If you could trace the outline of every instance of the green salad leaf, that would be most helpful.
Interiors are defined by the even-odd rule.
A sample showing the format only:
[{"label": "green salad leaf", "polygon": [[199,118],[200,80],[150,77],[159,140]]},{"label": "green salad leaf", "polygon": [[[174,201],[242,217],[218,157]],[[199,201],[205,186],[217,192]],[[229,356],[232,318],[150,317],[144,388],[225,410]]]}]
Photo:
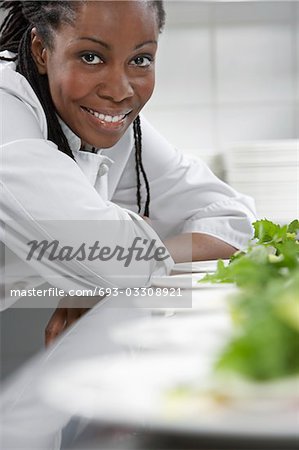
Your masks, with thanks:
[{"label": "green salad leaf", "polygon": [[231,259],[228,265],[224,265],[223,261],[219,261],[215,274],[207,275],[201,282],[234,283],[240,287],[238,293],[230,299],[231,314],[234,326],[232,338],[225,346],[214,367],[217,371],[229,373],[237,373],[252,380],[264,381],[293,376],[299,374],[299,244],[298,239],[299,223],[297,219],[286,225],[281,226],[268,220],[264,219],[254,223],[254,237],[245,251],[237,252]]},{"label": "green salad leaf", "polygon": [[274,278],[281,278],[286,279],[294,271],[299,270],[299,243],[297,237],[299,230],[299,221],[295,220],[288,225],[280,226],[268,220],[265,219],[252,223],[255,231],[253,240],[249,244],[247,250],[236,252],[231,258],[229,264],[225,267],[223,261],[219,260],[217,264],[217,271],[213,274],[209,274],[199,281],[201,283],[209,282],[214,283],[235,283],[240,287],[263,287]]},{"label": "green salad leaf", "polygon": [[259,381],[265,381],[299,374],[299,273],[287,280],[275,280],[267,285],[264,290],[249,291],[245,290],[240,292],[233,300],[231,307],[235,325],[233,337],[226,345],[216,363],[215,370],[223,372],[237,372],[245,377]]}]

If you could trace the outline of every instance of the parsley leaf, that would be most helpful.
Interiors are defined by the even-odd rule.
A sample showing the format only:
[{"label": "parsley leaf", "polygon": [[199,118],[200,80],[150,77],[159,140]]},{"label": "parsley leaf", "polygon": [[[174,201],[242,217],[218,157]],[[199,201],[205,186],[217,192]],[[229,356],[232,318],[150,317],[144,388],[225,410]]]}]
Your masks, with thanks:
[{"label": "parsley leaf", "polygon": [[215,273],[207,275],[201,282],[234,283],[240,287],[238,294],[231,298],[230,304],[232,317],[234,324],[232,339],[226,344],[215,365],[216,371],[227,372],[236,372],[245,377],[259,381],[265,381],[299,374],[299,244],[298,240],[299,230],[299,220],[294,220],[288,225],[279,225],[265,219],[253,223],[254,237],[250,242],[247,249],[234,255],[226,267],[220,259]]}]

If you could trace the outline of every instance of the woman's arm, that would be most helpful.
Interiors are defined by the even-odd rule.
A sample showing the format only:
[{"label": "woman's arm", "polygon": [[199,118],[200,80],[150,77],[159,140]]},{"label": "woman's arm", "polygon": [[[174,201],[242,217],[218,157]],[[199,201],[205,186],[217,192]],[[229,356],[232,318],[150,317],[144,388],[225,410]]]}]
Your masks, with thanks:
[{"label": "woman's arm", "polygon": [[[167,239],[163,242],[168,251],[172,257],[175,263],[195,261],[205,260],[226,259],[231,257],[237,250],[237,248],[227,243],[222,240],[210,235],[202,233],[183,233]],[[142,218],[151,226],[153,225],[151,220],[146,217]]]},{"label": "woman's arm", "polygon": [[[158,233],[163,241],[172,240],[174,236],[189,234],[194,235],[193,242],[188,245],[193,248],[193,252],[188,251],[188,259],[198,259],[220,257],[225,256],[236,249],[244,248],[253,235],[252,222],[256,220],[255,208],[253,199],[236,191],[230,186],[217,178],[200,158],[190,158],[178,151],[161,136],[146,120],[142,117],[143,143],[143,162],[146,169],[151,191],[150,217],[154,228]],[[118,192],[117,198],[128,207],[133,203],[135,192],[133,186],[130,190],[130,182],[133,178],[133,170],[129,176],[123,177],[119,184],[118,189],[122,189],[123,193]],[[125,203],[124,195],[128,196],[131,191],[131,203]],[[129,167],[125,168],[130,171]]]},{"label": "woman's arm", "polygon": [[213,236],[201,233],[185,233],[165,240],[164,243],[169,252],[176,263],[183,262],[204,260],[223,259],[229,258],[238,249]]}]

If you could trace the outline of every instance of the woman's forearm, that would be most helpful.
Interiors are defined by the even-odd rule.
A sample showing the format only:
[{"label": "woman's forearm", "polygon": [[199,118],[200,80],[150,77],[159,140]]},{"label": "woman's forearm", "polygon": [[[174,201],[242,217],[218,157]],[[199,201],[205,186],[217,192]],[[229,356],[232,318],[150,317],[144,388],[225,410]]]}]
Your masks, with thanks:
[{"label": "woman's forearm", "polygon": [[168,250],[175,262],[182,262],[217,259],[223,258],[224,259],[228,258],[238,249],[217,238],[207,234],[199,233],[186,233],[168,239],[164,241],[164,244]]}]

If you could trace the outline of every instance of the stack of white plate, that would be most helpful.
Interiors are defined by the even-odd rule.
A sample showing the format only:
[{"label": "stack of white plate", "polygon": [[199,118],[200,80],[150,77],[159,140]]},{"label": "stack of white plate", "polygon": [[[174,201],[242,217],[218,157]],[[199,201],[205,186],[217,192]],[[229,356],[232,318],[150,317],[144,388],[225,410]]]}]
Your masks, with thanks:
[{"label": "stack of white plate", "polygon": [[299,217],[299,140],[283,140],[279,141],[270,141],[248,142],[236,143],[227,148],[225,153],[226,165],[226,179],[229,184],[240,192],[250,195],[255,199],[258,216],[260,218],[264,218],[281,223],[286,223],[294,219]]}]

